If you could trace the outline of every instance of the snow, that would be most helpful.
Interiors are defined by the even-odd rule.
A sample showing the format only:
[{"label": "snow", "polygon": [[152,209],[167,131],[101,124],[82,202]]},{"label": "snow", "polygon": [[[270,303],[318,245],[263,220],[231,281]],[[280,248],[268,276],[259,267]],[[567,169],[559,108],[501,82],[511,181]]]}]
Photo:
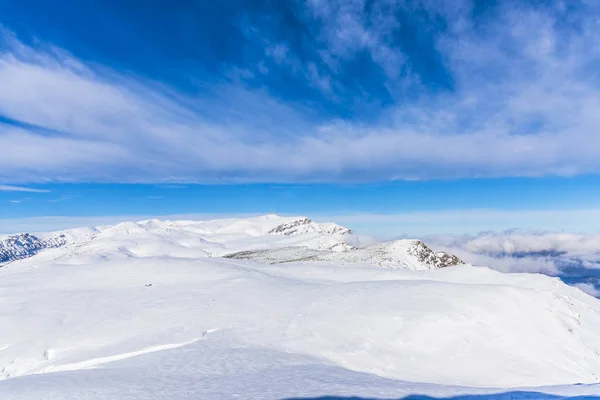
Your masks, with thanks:
[{"label": "snow", "polygon": [[209,221],[165,221],[153,220],[137,222],[127,222],[102,229],[96,239],[83,247],[93,246],[96,253],[99,249],[123,252],[137,256],[146,257],[159,255],[177,257],[198,257],[221,256],[243,250],[297,246],[303,246],[313,249],[328,249],[345,241],[341,236],[324,234],[319,228],[301,235],[287,236],[279,236],[267,235],[270,231],[284,224],[304,219],[304,217],[281,217],[272,215],[242,219],[225,219]]},{"label": "snow", "polygon": [[[269,399],[326,396],[360,396],[374,398],[399,398],[413,394],[449,397],[459,395],[487,396],[496,393],[547,398],[551,393],[562,396],[600,395],[600,301],[553,278],[531,274],[504,274],[484,268],[468,266],[416,270],[384,268],[367,264],[332,261],[267,264],[253,261],[221,258],[216,255],[249,248],[289,248],[291,243],[307,245],[318,251],[322,233],[308,232],[296,235],[266,235],[282,223],[282,218],[273,215],[245,220],[195,221],[146,221],[99,228],[91,236],[71,234],[79,240],[0,267],[0,399],[226,399],[234,398]],[[398,258],[412,248],[403,243],[392,245]]]},{"label": "snow", "polygon": [[440,268],[464,263],[460,259],[442,252],[436,254],[421,241],[412,239],[413,240],[399,240],[370,245],[362,248],[355,248],[344,242],[331,246],[330,243],[319,248],[297,247],[283,247],[244,251],[225,256],[229,258],[252,260],[271,264],[304,261],[325,261],[343,265],[361,263],[398,269],[417,270]]}]

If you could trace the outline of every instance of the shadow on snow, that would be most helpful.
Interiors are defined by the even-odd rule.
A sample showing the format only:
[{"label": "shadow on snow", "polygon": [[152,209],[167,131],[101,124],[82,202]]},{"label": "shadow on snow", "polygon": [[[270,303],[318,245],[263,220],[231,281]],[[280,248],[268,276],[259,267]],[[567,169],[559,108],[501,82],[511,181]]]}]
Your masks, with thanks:
[{"label": "shadow on snow", "polygon": [[493,400],[565,400],[600,400],[600,394],[596,395],[588,395],[566,396],[556,395],[538,392],[520,391],[511,391],[513,392],[462,395],[447,397],[436,397],[424,395],[411,395],[394,399],[388,398],[360,397],[327,396],[315,397],[297,397],[282,399],[283,400],[484,400],[488,399]]}]

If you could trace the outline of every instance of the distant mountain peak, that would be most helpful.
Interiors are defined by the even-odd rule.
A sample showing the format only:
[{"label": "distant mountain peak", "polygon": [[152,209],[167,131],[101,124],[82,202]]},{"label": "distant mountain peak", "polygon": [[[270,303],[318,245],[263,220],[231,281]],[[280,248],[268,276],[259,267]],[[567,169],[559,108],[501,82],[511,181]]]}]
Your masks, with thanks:
[{"label": "distant mountain peak", "polygon": [[332,223],[318,224],[314,222],[309,218],[304,217],[295,221],[284,223],[267,232],[267,235],[285,235],[287,236],[300,235],[313,232],[317,233],[335,235],[343,235],[352,234],[351,230],[342,226]]},{"label": "distant mountain peak", "polygon": [[28,233],[21,233],[19,234],[11,235],[0,240],[0,264],[30,257],[45,249],[59,247],[67,243],[65,235],[58,235],[50,238],[44,239]]}]

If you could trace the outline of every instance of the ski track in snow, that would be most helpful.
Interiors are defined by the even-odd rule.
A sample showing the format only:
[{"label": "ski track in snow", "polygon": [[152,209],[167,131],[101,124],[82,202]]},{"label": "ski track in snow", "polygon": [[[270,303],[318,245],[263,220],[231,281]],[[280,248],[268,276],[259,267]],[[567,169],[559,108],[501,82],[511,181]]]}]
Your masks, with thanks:
[{"label": "ski track in snow", "polygon": [[99,365],[108,363],[155,352],[174,349],[195,343],[201,339],[196,339],[182,343],[169,344],[153,346],[142,350],[129,352],[105,357],[97,358],[75,363],[54,366],[45,368],[41,371],[35,373],[41,373],[62,372],[93,368]]}]

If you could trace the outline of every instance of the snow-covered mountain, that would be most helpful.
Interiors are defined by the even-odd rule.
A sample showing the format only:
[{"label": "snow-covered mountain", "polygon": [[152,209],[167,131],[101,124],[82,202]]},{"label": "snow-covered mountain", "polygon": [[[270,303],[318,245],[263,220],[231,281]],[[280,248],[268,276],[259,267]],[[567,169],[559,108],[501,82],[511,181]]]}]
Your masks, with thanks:
[{"label": "snow-covered mountain", "polygon": [[[357,248],[340,248],[351,233],[295,218],[273,216],[207,221],[142,221],[35,236],[42,242],[61,235],[66,242],[0,268],[0,398],[62,400],[66,398],[127,400],[140,399],[270,399],[330,397],[402,398],[417,394],[445,398],[467,396],[534,399],[573,396],[597,396],[600,391],[600,301],[554,278],[533,274],[506,274],[467,265],[438,268],[457,261],[449,255],[436,253],[417,240],[403,240]],[[222,257],[243,252],[253,255],[252,260]],[[12,246],[30,241],[11,239]]]},{"label": "snow-covered mountain", "polygon": [[55,232],[34,234],[26,233],[22,233],[4,236],[0,236],[0,266],[7,263],[18,260],[31,257],[45,250],[59,248],[59,247],[76,245],[88,242],[96,237],[101,231],[97,228],[79,228]]},{"label": "snow-covered mountain", "polygon": [[309,218],[302,218],[297,220],[279,225],[267,233],[269,235],[298,235],[310,233],[317,233],[333,235],[348,235],[352,233],[351,230],[342,226],[332,223],[319,224],[315,223]]},{"label": "snow-covered mountain", "polygon": [[27,233],[22,233],[8,236],[0,239],[0,264],[25,258],[30,257],[45,249],[60,247],[66,244],[67,242],[66,238],[62,235],[52,236],[46,239]]},{"label": "snow-covered mountain", "polygon": [[112,226],[76,229],[46,234],[42,237],[26,234],[12,236],[0,241],[0,249],[6,249],[2,260],[9,261],[30,257],[46,249],[65,247],[66,251],[55,256],[64,258],[84,254],[92,256],[110,252],[125,256],[149,257],[154,256],[191,257],[214,257],[243,258],[266,262],[321,261],[336,261],[344,264],[365,263],[393,268],[416,269],[427,269],[462,264],[461,260],[453,256],[435,253],[419,240],[404,240],[373,245],[358,249],[347,243],[352,233],[351,229],[332,223],[316,223],[307,217],[283,217],[271,214],[265,216],[241,219],[225,219],[209,221],[163,221],[154,219],[136,222],[125,222]]}]

